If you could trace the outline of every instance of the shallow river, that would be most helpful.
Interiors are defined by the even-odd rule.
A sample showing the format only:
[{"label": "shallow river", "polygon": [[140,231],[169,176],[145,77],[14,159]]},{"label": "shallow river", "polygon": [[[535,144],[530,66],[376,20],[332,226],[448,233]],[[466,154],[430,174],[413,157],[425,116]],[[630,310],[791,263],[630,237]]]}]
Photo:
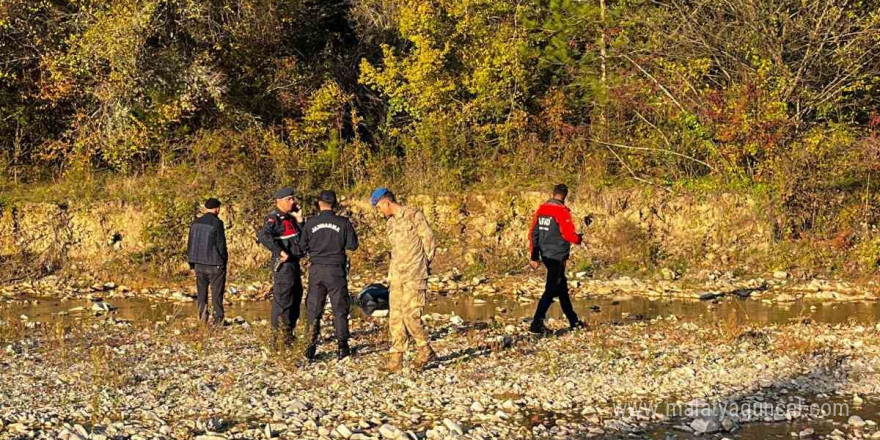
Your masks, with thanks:
[{"label": "shallow river", "polygon": [[[786,304],[772,304],[753,299],[726,298],[717,303],[689,300],[657,300],[644,297],[625,298],[619,301],[606,297],[594,298],[581,298],[573,300],[574,306],[581,318],[588,322],[619,322],[673,315],[684,321],[703,322],[717,322],[721,321],[743,325],[753,325],[784,324],[799,320],[807,320],[819,323],[854,323],[872,326],[880,321],[880,302],[845,302],[835,303],[801,302]],[[520,303],[507,296],[474,297],[468,296],[460,297],[431,296],[427,309],[427,313],[455,314],[467,321],[486,321],[497,315],[524,319],[533,315],[536,303]],[[14,305],[13,313],[27,315],[30,320],[43,321],[58,319],[58,313],[80,306],[88,309],[91,305],[89,301],[60,301],[40,299],[37,304]],[[241,316],[248,321],[269,318],[270,301],[233,303],[226,306],[226,317]],[[147,312],[155,302],[135,299],[109,299],[110,304],[118,308],[117,316],[124,319],[136,318]],[[563,319],[557,303],[548,314],[549,318]],[[181,312],[195,308],[195,302],[175,305]],[[354,317],[362,316],[361,310],[354,306]]]}]

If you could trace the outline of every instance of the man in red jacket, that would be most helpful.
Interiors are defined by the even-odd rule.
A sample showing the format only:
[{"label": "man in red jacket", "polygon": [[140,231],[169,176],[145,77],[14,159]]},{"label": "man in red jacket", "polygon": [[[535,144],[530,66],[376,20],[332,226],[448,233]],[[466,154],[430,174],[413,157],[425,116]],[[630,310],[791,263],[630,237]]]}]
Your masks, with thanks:
[{"label": "man in red jacket", "polygon": [[558,297],[563,311],[572,329],[584,326],[573,309],[569,294],[565,268],[570,252],[571,244],[582,244],[582,235],[576,232],[569,208],[564,204],[569,190],[565,184],[554,186],[552,198],[540,206],[533,218],[529,233],[530,267],[535,270],[541,260],[547,268],[545,290],[538,303],[530,331],[534,333],[542,333],[546,330],[543,322],[547,311],[552,304],[554,298]]}]

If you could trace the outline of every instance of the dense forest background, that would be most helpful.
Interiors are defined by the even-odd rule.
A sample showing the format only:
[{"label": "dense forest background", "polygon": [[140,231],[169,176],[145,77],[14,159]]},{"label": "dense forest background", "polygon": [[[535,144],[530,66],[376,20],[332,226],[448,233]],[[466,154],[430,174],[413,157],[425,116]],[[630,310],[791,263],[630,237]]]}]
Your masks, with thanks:
[{"label": "dense forest background", "polygon": [[[777,236],[792,239],[812,233],[846,248],[880,222],[875,188],[880,187],[880,1],[772,0],[349,0],[0,0],[0,186],[8,198],[26,188],[53,188],[38,194],[81,198],[112,191],[117,180],[152,194],[218,194],[234,199],[266,194],[277,184],[293,182],[304,191],[325,185],[361,193],[379,181],[422,192],[505,187],[543,188],[556,179],[594,186],[650,186],[659,190],[744,191],[762,195],[780,214]],[[157,209],[191,213],[191,200],[181,204],[160,200]]]}]

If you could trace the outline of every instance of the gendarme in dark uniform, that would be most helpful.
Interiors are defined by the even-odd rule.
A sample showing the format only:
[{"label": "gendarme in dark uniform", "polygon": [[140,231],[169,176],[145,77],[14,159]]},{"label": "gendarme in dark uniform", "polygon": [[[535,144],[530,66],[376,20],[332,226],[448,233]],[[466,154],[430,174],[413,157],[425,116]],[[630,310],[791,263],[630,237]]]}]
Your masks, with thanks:
[{"label": "gendarme in dark uniform", "polygon": [[224,321],[223,299],[226,281],[228,256],[224,224],[218,217],[221,202],[215,198],[210,198],[205,203],[205,213],[192,223],[188,235],[187,254],[190,267],[195,271],[197,288],[197,301],[200,321],[208,323],[210,314],[208,307],[208,291],[210,287],[214,321],[215,325],[222,325]]},{"label": "gendarme in dark uniform", "polygon": [[273,263],[273,296],[271,322],[273,329],[282,331],[286,342],[289,342],[299,316],[303,291],[300,261],[303,255],[300,245],[302,225],[297,218],[301,219],[300,208],[297,202],[292,188],[282,188],[275,193],[276,206],[267,216],[262,227],[257,234],[258,241],[272,253]]},{"label": "gendarme in dark uniform", "polygon": [[309,288],[306,300],[306,318],[313,337],[305,355],[314,360],[320,335],[320,322],[328,295],[332,309],[335,334],[338,345],[337,359],[342,359],[350,355],[348,318],[350,309],[350,299],[347,284],[347,261],[346,250],[356,250],[358,246],[357,236],[350,220],[335,213],[333,209],[337,201],[336,194],[332,191],[323,191],[318,198],[320,213],[311,217],[305,222],[301,242],[303,250],[309,256],[311,265],[309,269]]}]

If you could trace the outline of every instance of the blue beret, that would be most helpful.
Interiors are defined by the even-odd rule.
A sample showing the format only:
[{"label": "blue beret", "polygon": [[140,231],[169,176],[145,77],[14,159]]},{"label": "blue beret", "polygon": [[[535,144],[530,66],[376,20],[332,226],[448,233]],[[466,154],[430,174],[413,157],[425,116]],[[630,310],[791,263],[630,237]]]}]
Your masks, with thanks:
[{"label": "blue beret", "polygon": [[380,187],[373,191],[371,195],[371,205],[376,206],[380,199],[388,193],[389,191],[388,189],[384,187]]}]

